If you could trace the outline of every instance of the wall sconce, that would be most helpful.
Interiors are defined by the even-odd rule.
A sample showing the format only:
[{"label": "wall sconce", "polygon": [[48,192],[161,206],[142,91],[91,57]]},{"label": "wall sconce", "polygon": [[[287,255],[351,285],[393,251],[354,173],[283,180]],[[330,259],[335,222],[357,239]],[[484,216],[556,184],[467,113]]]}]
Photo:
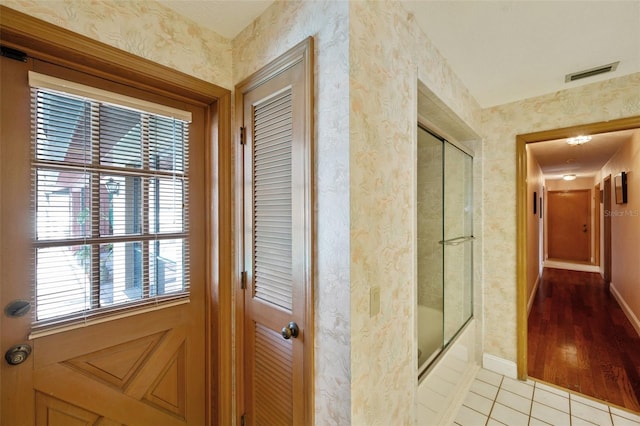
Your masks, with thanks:
[{"label": "wall sconce", "polygon": [[622,171],[619,175],[614,177],[615,200],[616,204],[623,204],[627,203],[628,196],[627,181],[627,172]]}]

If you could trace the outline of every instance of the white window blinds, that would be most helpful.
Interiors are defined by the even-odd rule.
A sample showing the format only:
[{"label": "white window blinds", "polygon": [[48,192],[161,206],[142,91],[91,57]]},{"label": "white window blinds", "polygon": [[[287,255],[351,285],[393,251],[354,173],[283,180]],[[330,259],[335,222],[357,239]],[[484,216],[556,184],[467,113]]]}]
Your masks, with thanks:
[{"label": "white window blinds", "polygon": [[32,166],[34,216],[36,221],[34,244],[35,280],[34,297],[36,327],[78,321],[139,306],[188,297],[189,286],[188,205],[188,136],[190,113],[31,72],[33,153]]}]

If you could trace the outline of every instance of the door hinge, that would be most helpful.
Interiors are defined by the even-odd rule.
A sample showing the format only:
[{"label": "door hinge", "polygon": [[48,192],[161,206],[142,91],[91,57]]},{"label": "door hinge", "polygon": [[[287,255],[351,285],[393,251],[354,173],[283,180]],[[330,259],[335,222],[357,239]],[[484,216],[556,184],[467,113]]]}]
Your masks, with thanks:
[{"label": "door hinge", "polygon": [[246,414],[243,414],[240,419],[240,426],[246,426]]},{"label": "door hinge", "polygon": [[246,289],[247,285],[247,275],[246,271],[242,271],[241,274],[240,279],[241,277],[241,289]]},{"label": "door hinge", "polygon": [[240,127],[240,143],[241,145],[245,145],[246,142],[245,139],[246,128],[244,127]]}]

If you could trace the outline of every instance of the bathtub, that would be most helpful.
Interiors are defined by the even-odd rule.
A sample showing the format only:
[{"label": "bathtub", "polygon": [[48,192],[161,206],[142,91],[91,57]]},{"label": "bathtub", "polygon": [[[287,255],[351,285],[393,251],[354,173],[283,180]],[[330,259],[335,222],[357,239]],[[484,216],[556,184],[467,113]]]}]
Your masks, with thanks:
[{"label": "bathtub", "polygon": [[426,367],[428,362],[434,358],[440,351],[443,345],[443,311],[420,305],[418,305],[418,368],[420,372]]},{"label": "bathtub", "polygon": [[[416,399],[417,403],[417,413],[416,425],[448,425],[453,424],[456,415],[476,376],[479,366],[479,353],[476,349],[476,338],[477,328],[475,319],[471,319],[462,329],[449,344],[446,350],[436,352],[433,356],[434,360],[426,359],[429,367],[419,382]],[[447,382],[447,386],[442,385]]]}]

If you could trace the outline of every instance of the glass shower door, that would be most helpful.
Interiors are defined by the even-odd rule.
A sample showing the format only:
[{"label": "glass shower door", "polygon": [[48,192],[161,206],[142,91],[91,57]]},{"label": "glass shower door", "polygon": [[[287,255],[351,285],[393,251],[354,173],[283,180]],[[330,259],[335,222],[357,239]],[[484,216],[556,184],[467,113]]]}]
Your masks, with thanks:
[{"label": "glass shower door", "polygon": [[419,126],[418,131],[417,164],[417,269],[418,375],[421,376],[472,316],[472,254],[473,242],[472,157],[444,139]]},{"label": "glass shower door", "polygon": [[417,177],[418,181],[417,190],[417,249],[418,335],[418,365],[422,371],[426,368],[431,360],[441,351],[443,344],[443,256],[444,248],[439,242],[443,237],[442,221],[444,204],[443,183],[443,142],[421,127],[418,127]]},{"label": "glass shower door", "polygon": [[472,157],[452,144],[444,142],[444,236],[442,242],[444,249],[444,342],[445,346],[453,339],[458,332],[471,317],[473,312],[472,282],[473,274],[472,268],[473,236],[473,209],[472,186],[473,180]]}]

